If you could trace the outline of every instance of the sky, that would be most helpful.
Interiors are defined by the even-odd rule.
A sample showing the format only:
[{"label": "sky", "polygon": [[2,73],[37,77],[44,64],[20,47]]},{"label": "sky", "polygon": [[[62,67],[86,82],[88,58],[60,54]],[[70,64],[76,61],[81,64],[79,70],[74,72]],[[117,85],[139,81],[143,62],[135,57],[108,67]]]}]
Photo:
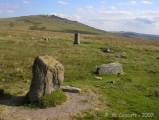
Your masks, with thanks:
[{"label": "sky", "polygon": [[0,18],[17,17],[21,16],[36,15],[40,15],[42,14],[47,15],[51,15],[53,14],[60,17],[75,21],[100,29],[107,31],[122,31],[135,32],[149,34],[154,34],[159,35],[159,0],[0,0]]}]

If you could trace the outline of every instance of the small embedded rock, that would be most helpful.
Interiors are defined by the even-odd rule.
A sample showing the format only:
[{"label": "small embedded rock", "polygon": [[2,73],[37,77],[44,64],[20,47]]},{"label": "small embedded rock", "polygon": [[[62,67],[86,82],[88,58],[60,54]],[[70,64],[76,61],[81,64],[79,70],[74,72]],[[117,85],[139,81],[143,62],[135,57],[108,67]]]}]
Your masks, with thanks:
[{"label": "small embedded rock", "polygon": [[107,83],[114,84],[116,82],[114,81],[107,81]]},{"label": "small embedded rock", "polygon": [[101,52],[102,51],[106,53],[114,53],[114,51],[112,49],[108,48],[101,48]]},{"label": "small embedded rock", "polygon": [[34,37],[29,38],[33,40],[34,40]]},{"label": "small embedded rock", "polygon": [[61,89],[65,92],[80,93],[81,91],[81,89],[76,87],[66,86],[61,86]]},{"label": "small embedded rock", "polygon": [[102,80],[102,77],[95,76],[96,79],[98,80]]},{"label": "small embedded rock", "polygon": [[98,85],[96,85],[96,87],[101,87]]},{"label": "small embedded rock", "polygon": [[27,80],[22,81],[25,83],[29,83],[31,81]]}]

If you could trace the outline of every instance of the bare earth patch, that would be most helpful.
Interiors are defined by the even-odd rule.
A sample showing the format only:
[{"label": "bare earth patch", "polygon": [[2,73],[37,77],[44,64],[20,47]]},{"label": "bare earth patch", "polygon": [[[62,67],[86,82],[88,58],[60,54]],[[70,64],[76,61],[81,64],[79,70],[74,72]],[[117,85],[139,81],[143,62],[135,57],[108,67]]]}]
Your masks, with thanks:
[{"label": "bare earth patch", "polygon": [[[90,94],[85,94],[71,93],[67,92],[65,93],[67,96],[67,101],[61,105],[57,106],[58,107],[53,107],[45,109],[33,109],[21,107],[18,107],[13,104],[16,102],[14,102],[16,98],[12,97],[12,99],[11,100],[3,101],[0,102],[0,109],[1,107],[0,114],[0,120],[15,120],[13,119],[20,120],[51,120],[57,118],[69,119],[70,117],[68,116],[73,115],[79,114],[82,110],[84,110],[95,107],[98,103],[94,102],[97,100],[94,101],[94,96],[90,96]],[[5,105],[4,103],[5,101]]]}]

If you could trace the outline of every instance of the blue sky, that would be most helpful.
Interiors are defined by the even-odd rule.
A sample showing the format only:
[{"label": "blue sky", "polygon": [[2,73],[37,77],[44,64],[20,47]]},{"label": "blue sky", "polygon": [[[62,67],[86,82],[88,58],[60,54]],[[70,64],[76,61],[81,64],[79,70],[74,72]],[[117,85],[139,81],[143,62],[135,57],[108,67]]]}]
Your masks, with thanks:
[{"label": "blue sky", "polygon": [[159,35],[159,0],[0,0],[0,18],[13,17],[22,16],[33,15],[46,14],[50,15],[52,14],[56,15],[60,17],[66,18],[70,20],[74,20],[88,25],[96,28],[108,31],[130,31],[134,32],[151,34],[155,34]]}]

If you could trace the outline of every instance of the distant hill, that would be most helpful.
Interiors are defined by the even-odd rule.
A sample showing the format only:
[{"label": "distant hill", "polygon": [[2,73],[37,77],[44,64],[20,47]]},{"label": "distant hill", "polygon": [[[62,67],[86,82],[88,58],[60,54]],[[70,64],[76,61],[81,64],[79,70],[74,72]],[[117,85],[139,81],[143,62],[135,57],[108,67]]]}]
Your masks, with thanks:
[{"label": "distant hill", "polygon": [[[31,15],[29,16],[25,16],[9,18],[0,18],[0,27],[4,28],[8,28],[24,30],[39,30],[46,31],[59,32],[70,33],[74,33],[78,32],[82,34],[90,34],[99,35],[112,34],[110,32],[106,32],[106,31],[94,28],[84,24],[80,23],[76,21],[73,21],[53,15]],[[128,32],[120,31],[122,32],[111,32],[118,35],[126,37],[137,38],[143,38],[155,40],[159,40],[159,35],[142,34],[133,32]]]},{"label": "distant hill", "polygon": [[51,15],[33,15],[29,16],[26,16],[10,18],[0,18],[0,27],[9,28],[17,29],[28,30],[37,30],[50,31],[57,32],[72,33],[79,32],[85,34],[98,34],[98,35],[107,33],[107,32],[102,30],[96,29],[92,27],[82,24],[76,21],[66,20],[68,19],[57,17],[59,16]]},{"label": "distant hill", "polygon": [[119,35],[121,35],[126,37],[137,38],[144,38],[148,39],[159,40],[159,35],[143,34],[132,32],[126,32],[120,31],[122,32],[113,32]]}]

